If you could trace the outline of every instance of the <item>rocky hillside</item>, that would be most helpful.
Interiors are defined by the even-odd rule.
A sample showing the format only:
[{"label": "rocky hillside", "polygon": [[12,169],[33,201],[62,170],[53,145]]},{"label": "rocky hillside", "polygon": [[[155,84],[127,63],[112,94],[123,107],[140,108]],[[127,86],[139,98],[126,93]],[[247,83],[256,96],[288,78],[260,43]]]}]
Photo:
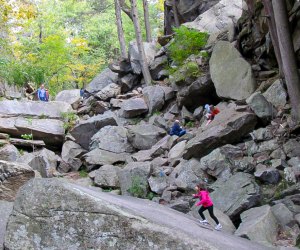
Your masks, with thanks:
[{"label": "rocky hillside", "polygon": [[[262,6],[257,4],[254,16],[250,15],[242,1],[229,1],[221,0],[196,13],[201,15],[184,25],[211,34],[206,44],[196,53],[190,55],[181,66],[171,61],[169,46],[175,41],[168,36],[159,38],[160,43],[144,43],[153,83],[150,87],[144,84],[136,43],[131,42],[128,51],[128,60],[114,62],[88,85],[84,97],[80,97],[79,90],[65,90],[57,95],[54,101],[47,103],[30,101],[18,96],[0,101],[0,130],[1,134],[0,163],[0,207],[4,214],[0,221],[0,245],[4,244],[4,249],[224,249],[281,249],[299,247],[300,223],[300,177],[300,144],[299,127],[291,119],[291,109],[285,84],[279,77],[273,50],[268,38],[268,32]],[[198,182],[207,182],[217,215],[223,227],[223,233],[199,227],[196,220],[199,216],[192,195]],[[188,132],[181,137],[168,135],[170,128],[177,118]],[[214,104],[220,111],[212,122],[207,124],[204,108],[204,104]],[[299,22],[299,2],[290,1],[290,19],[292,23]],[[295,52],[299,54],[299,31],[293,31]]]}]

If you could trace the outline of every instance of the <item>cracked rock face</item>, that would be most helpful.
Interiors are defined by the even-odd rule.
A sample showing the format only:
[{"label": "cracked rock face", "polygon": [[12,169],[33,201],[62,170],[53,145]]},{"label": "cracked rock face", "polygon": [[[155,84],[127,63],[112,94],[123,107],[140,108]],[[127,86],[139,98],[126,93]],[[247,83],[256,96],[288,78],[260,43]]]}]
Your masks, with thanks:
[{"label": "cracked rock face", "polygon": [[176,249],[184,250],[197,249],[205,249],[209,250],[216,249],[255,249],[260,250],[266,248],[240,238],[227,238],[228,236],[207,230],[199,227],[192,219],[173,210],[145,200],[99,192],[52,178],[53,179],[35,179],[27,183],[20,191],[15,202],[13,211],[8,222],[4,245],[5,249],[70,249],[74,250],[89,249]]}]

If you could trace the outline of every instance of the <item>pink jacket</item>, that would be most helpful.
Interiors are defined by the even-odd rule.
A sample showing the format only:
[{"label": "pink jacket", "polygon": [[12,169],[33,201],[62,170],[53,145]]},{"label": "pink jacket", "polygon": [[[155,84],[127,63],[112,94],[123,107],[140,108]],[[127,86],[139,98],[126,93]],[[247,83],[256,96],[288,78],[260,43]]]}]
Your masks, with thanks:
[{"label": "pink jacket", "polygon": [[199,192],[198,193],[193,195],[193,197],[197,197],[201,200],[195,204],[197,205],[195,206],[199,206],[202,205],[204,207],[209,207],[213,205],[213,203],[209,195],[209,192],[204,190],[203,190]]}]

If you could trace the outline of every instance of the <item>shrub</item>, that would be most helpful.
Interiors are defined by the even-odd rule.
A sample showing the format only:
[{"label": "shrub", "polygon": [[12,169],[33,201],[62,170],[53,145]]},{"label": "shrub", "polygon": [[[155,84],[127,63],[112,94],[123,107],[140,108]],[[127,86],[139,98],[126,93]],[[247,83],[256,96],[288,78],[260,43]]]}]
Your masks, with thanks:
[{"label": "shrub", "polygon": [[138,176],[133,176],[132,179],[132,183],[131,187],[127,190],[132,196],[139,198],[146,198],[147,196],[147,190],[145,181],[144,181]]},{"label": "shrub", "polygon": [[206,45],[208,37],[208,33],[200,32],[194,29],[190,29],[182,25],[178,28],[174,28],[175,34],[174,40],[171,44],[168,49],[172,60],[179,65],[183,63],[190,55],[199,53],[202,47]]},{"label": "shrub", "polygon": [[76,121],[78,117],[75,113],[71,112],[62,112],[61,114],[61,118],[62,117],[64,121],[64,125],[63,126],[67,133],[76,123]]}]

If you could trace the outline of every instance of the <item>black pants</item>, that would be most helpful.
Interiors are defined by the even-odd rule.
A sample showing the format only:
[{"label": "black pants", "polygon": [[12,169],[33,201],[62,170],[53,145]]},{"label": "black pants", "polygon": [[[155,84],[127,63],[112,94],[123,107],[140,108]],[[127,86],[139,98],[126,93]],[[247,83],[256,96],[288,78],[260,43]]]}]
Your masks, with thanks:
[{"label": "black pants", "polygon": [[203,213],[206,210],[208,210],[211,218],[215,221],[218,226],[219,222],[215,215],[214,216],[213,208],[213,204],[212,206],[206,207],[201,206],[198,212],[202,219],[205,220],[205,217]]}]

